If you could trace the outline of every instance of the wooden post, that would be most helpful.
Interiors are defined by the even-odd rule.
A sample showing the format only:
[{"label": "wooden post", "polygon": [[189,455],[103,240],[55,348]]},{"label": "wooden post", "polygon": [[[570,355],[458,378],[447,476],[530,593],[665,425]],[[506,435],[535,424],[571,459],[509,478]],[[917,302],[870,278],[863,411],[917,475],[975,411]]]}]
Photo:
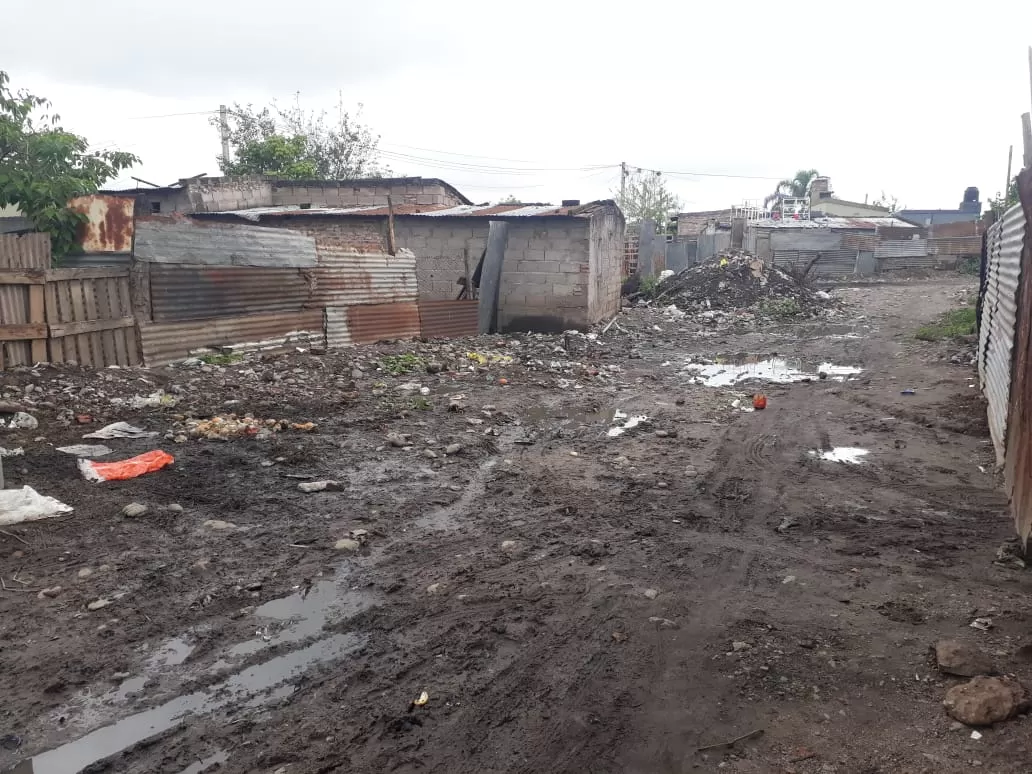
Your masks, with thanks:
[{"label": "wooden post", "polygon": [[388,208],[388,231],[387,235],[388,251],[388,255],[395,256],[397,253],[394,225],[394,214],[392,196],[388,194],[387,198]]}]

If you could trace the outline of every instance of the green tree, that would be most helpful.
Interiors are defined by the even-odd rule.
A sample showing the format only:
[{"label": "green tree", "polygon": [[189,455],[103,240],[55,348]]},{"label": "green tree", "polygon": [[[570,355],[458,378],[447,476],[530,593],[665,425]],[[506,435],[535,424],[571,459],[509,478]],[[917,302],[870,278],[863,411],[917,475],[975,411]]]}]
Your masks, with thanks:
[{"label": "green tree", "polygon": [[668,189],[661,173],[648,170],[637,169],[629,174],[625,182],[623,191],[617,190],[612,194],[623,212],[628,225],[638,225],[644,221],[652,221],[659,224],[661,232],[668,227],[670,217],[678,212],[680,205],[680,199]]},{"label": "green tree", "polygon": [[989,205],[990,209],[999,219],[1006,211],[1019,202],[1017,177],[1015,176],[1010,182],[1006,196],[1001,195],[998,191],[996,196],[990,200]]},{"label": "green tree", "polygon": [[[257,111],[252,105],[235,104],[229,112],[228,129],[231,158],[217,157],[224,175],[265,175],[287,179],[314,179],[339,180],[380,176],[391,171],[379,164],[378,137],[361,120],[361,105],[353,116],[339,103],[335,120],[326,112],[305,111],[298,103],[285,109],[274,103]],[[221,118],[213,117],[210,122],[221,131]]]},{"label": "green tree", "polygon": [[90,151],[87,139],[66,130],[60,125],[60,116],[49,112],[52,106],[48,99],[31,94],[25,90],[11,91],[7,72],[0,71],[0,206],[16,205],[37,229],[51,234],[53,256],[60,257],[74,251],[76,244],[76,228],[86,217],[67,208],[69,200],[75,197],[94,193],[106,182],[117,176],[118,172],[140,162],[133,154],[117,151]]},{"label": "green tree", "polygon": [[778,183],[774,191],[764,199],[764,207],[771,207],[776,209],[778,204],[785,198],[804,198],[808,196],[813,182],[819,175],[817,169],[799,170],[793,178],[783,180]]}]

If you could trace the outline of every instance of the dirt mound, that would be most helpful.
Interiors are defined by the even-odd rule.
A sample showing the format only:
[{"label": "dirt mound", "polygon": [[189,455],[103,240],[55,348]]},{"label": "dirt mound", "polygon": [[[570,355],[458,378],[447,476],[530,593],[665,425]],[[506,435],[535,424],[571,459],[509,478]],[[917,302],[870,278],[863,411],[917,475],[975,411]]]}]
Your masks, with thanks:
[{"label": "dirt mound", "polygon": [[684,311],[744,309],[756,307],[758,311],[766,311],[777,316],[790,316],[814,311],[833,302],[831,296],[813,288],[784,271],[746,253],[725,254],[685,270],[658,283],[651,294],[652,300],[666,304],[672,303]]}]

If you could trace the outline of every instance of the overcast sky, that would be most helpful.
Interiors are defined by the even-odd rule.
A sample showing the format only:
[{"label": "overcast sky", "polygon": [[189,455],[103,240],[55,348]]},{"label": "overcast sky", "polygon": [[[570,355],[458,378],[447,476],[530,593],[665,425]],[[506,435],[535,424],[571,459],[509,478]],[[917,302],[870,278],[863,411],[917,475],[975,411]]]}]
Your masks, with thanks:
[{"label": "overcast sky", "polygon": [[130,150],[143,160],[131,174],[162,184],[202,172],[217,174],[218,135],[204,114],[151,118],[217,109],[220,103],[291,100],[298,91],[303,106],[316,109],[363,103],[365,120],[377,132],[395,174],[443,177],[478,202],[514,195],[524,201],[606,198],[619,181],[619,162],[665,171],[685,210],[717,208],[761,197],[798,169],[813,167],[831,177],[836,196],[861,201],[887,191],[912,208],[956,208],[965,186],[976,185],[985,200],[1003,187],[1009,144],[1021,160],[1020,114],[1031,109],[1027,51],[1032,39],[1032,4],[1024,1],[980,3],[872,0],[866,3],[648,2],[525,0],[517,4],[459,0],[309,0],[301,4],[255,0],[187,0],[162,4],[109,0],[101,6],[65,0],[2,0],[2,67],[14,85],[51,98],[67,127],[86,136],[94,146]]}]

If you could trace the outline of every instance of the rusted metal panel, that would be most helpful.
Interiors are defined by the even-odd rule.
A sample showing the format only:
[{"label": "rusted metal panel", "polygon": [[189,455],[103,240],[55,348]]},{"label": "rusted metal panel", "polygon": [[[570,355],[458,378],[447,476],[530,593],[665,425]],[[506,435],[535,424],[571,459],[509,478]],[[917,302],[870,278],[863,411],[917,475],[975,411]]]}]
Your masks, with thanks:
[{"label": "rusted metal panel", "polygon": [[152,314],[155,321],[189,320],[271,312],[299,312],[309,298],[310,282],[300,269],[283,268],[192,266],[153,264],[150,272]]},{"label": "rusted metal panel", "polygon": [[228,348],[234,351],[280,351],[298,346],[302,347],[323,346],[325,341],[323,330],[323,310],[307,310],[303,312],[244,315],[186,322],[140,324],[140,331],[144,361],[149,366],[158,365],[187,357],[196,352],[214,348]]},{"label": "rusted metal panel", "polygon": [[72,199],[69,203],[69,208],[86,216],[87,220],[79,225],[77,232],[77,240],[85,253],[129,253],[132,248],[135,197],[93,194]]},{"label": "rusted metal panel", "polygon": [[351,306],[361,304],[389,304],[399,302],[416,302],[418,295],[415,256],[410,250],[399,250],[396,256],[379,253],[358,252],[320,242],[318,246],[319,265],[308,273],[313,279],[314,284],[309,302],[309,306]]},{"label": "rusted metal panel", "polygon": [[875,259],[898,258],[906,257],[913,258],[920,258],[928,255],[928,241],[923,239],[884,239],[877,243],[873,250]]},{"label": "rusted metal panel", "polygon": [[[1026,548],[1029,535],[1032,530],[1032,271],[1023,271],[1020,279],[1021,287],[1018,303],[1013,380],[1008,418],[1008,442],[1006,452],[1005,477],[1011,496],[1011,506],[1017,532]],[[1032,171],[1026,169],[1017,178],[1025,229],[1021,263],[1023,267],[1032,266],[1032,177]]]},{"label": "rusted metal panel", "polygon": [[861,232],[847,232],[842,235],[841,242],[842,247],[848,247],[857,250],[861,250],[871,252],[875,251],[882,241],[879,235]]},{"label": "rusted metal panel", "polygon": [[183,216],[148,216],[137,218],[134,256],[144,262],[220,266],[279,267],[315,267],[317,260],[314,237],[298,231],[205,220],[199,221]]},{"label": "rusted metal panel", "polygon": [[477,335],[478,329],[478,300],[422,300],[418,302],[421,338],[454,338]]},{"label": "rusted metal panel", "polygon": [[856,268],[857,250],[851,249],[834,249],[830,250],[778,250],[773,253],[773,265],[795,271],[803,271],[819,254],[820,260],[811,268],[811,276],[833,276],[837,277],[855,274]]},{"label": "rusted metal panel", "polygon": [[350,338],[353,344],[364,344],[393,339],[412,339],[420,337],[420,322],[418,305],[414,301],[388,304],[366,304],[347,307],[347,321]]},{"label": "rusted metal panel", "polygon": [[988,420],[998,464],[1004,464],[1007,445],[1007,432],[1010,398],[1013,351],[1016,326],[1018,293],[1022,275],[1022,254],[1026,227],[1025,218],[1020,205],[1016,205],[1006,212],[1003,218],[990,229],[987,280],[980,337],[980,376],[983,392],[988,403]]},{"label": "rusted metal panel", "polygon": [[877,259],[877,271],[892,271],[926,269],[934,269],[942,267],[944,262],[944,257],[932,255],[918,255],[914,256],[894,256]]},{"label": "rusted metal panel", "polygon": [[30,233],[21,235],[13,234],[0,234],[0,269],[17,269],[21,268],[38,269],[51,268],[51,245],[49,233]]},{"label": "rusted metal panel", "polygon": [[928,252],[935,255],[958,256],[976,256],[980,254],[982,240],[980,234],[964,237],[934,238],[928,238]]}]

